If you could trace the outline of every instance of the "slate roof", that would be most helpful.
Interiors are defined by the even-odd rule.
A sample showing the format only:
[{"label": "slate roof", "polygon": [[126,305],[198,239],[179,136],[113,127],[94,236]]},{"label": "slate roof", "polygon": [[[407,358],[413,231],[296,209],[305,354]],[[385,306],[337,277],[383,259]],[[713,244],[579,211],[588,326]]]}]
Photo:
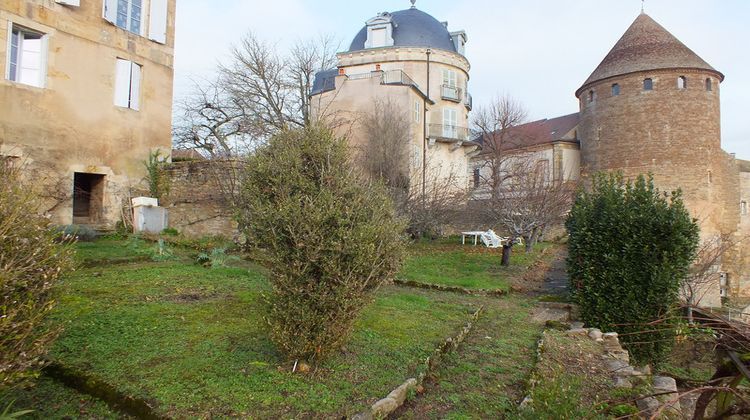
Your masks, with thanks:
[{"label": "slate roof", "polygon": [[310,95],[315,95],[329,91],[335,90],[335,79],[338,74],[338,68],[334,68],[332,69],[325,70],[316,73],[312,88]]},{"label": "slate roof", "polygon": [[[456,52],[456,48],[449,32],[445,25],[430,15],[415,8],[409,9],[393,12],[392,11],[391,16],[394,23],[393,36],[394,42],[394,46],[409,47],[427,47]],[[365,25],[356,36],[350,46],[349,52],[360,51],[365,49],[365,43],[367,39],[367,28]]]},{"label": "slate roof", "polygon": [[724,76],[696,54],[663,27],[646,14],[641,13],[596,69],[577,92],[577,97],[590,84],[610,77],[628,74],[636,72],[660,69],[685,68],[707,70],[715,72],[723,82]]},{"label": "slate roof", "polygon": [[[579,143],[578,137],[571,138],[566,135],[576,128],[579,124],[580,116],[579,112],[555,118],[539,120],[509,128],[510,135],[503,138],[502,150],[512,150],[552,143],[560,141],[572,143]],[[491,139],[484,140],[480,137],[476,142],[484,145],[484,141],[491,141]]]}]

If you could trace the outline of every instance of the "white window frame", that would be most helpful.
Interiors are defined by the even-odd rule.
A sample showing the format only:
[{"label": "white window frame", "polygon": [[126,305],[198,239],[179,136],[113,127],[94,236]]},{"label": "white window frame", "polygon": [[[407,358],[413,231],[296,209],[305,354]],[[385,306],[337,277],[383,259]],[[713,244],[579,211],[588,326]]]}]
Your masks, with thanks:
[{"label": "white window frame", "polygon": [[449,86],[453,88],[457,88],[458,84],[458,76],[456,71],[448,69],[443,69],[442,73],[443,77],[443,86]]},{"label": "white window frame", "polygon": [[415,101],[414,106],[414,121],[418,124],[421,120],[421,105],[419,101]]},{"label": "white window frame", "polygon": [[456,109],[450,108],[443,108],[443,136],[450,139],[458,139],[458,134],[457,123],[458,113]]},{"label": "white window frame", "polygon": [[[146,33],[146,24],[148,15],[145,10],[148,10],[148,0],[103,0],[103,15],[105,19],[115,26],[127,31],[144,37]],[[132,14],[133,10],[133,1],[140,1],[141,14],[140,15],[138,33],[131,30],[133,18]],[[121,2],[125,2],[127,5],[127,13],[125,27],[118,25],[119,6]]]},{"label": "white window frame", "polygon": [[142,65],[125,59],[117,58],[115,70],[114,97],[114,105],[121,108],[128,108],[136,111],[140,111],[141,101],[141,89],[143,77],[143,70]]},{"label": "white window frame", "polygon": [[[14,83],[40,88],[46,88],[48,51],[48,34],[8,21],[7,43],[6,48],[6,64],[5,79]],[[40,43],[39,48],[39,71],[38,79],[33,83],[21,81],[19,75],[22,68],[23,56],[23,34],[31,34],[38,35]],[[17,48],[16,70],[15,74],[11,75],[11,65],[13,34],[14,30],[19,31],[19,44]]]}]

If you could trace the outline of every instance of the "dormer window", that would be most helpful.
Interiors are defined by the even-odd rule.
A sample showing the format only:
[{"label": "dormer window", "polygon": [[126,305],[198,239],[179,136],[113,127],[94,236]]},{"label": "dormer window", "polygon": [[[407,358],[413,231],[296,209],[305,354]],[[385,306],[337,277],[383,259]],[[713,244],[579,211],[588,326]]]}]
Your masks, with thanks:
[{"label": "dormer window", "polygon": [[456,50],[460,55],[465,55],[465,46],[468,40],[468,38],[465,31],[457,31],[450,34]]},{"label": "dormer window", "polygon": [[367,22],[367,40],[365,44],[365,48],[377,48],[393,46],[394,45],[393,34],[393,29],[394,25],[392,20],[392,16],[388,13],[383,13]]}]

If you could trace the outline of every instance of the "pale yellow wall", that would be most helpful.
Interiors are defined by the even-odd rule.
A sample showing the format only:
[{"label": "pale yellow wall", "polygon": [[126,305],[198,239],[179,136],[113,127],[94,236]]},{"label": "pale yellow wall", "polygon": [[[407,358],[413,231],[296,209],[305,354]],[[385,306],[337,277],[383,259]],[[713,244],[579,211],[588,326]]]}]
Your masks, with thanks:
[{"label": "pale yellow wall", "polygon": [[[426,48],[382,48],[360,52],[339,54],[339,67],[348,75],[336,77],[336,90],[312,96],[312,113],[337,128],[338,132],[348,137],[355,150],[360,149],[365,137],[359,124],[364,115],[371,110],[375,100],[388,101],[393,104],[393,112],[403,113],[410,122],[410,170],[413,188],[422,183],[423,165],[427,165],[425,178],[429,188],[437,185],[466,190],[470,180],[470,157],[477,149],[476,145],[444,142],[425,143],[424,110],[426,105],[428,124],[443,124],[443,108],[450,107],[457,110],[457,126],[468,127],[468,110],[462,101],[457,103],[441,99],[441,87],[443,80],[442,69],[451,69],[457,73],[457,86],[464,91],[469,78],[469,63],[464,57],[452,52],[433,50],[430,56],[430,99],[436,103],[431,105],[415,89],[405,86],[381,85],[379,73],[375,73],[378,64],[381,71],[401,70],[417,84],[422,94],[427,94],[427,73]],[[413,116],[414,101],[419,101],[422,113],[418,122]],[[360,75],[374,74],[373,78],[359,79]],[[423,150],[426,146],[426,158]]]},{"label": "pale yellow wall", "polygon": [[[21,156],[38,177],[39,171],[44,172],[47,181],[59,180],[72,191],[73,171],[107,174],[104,223],[111,225],[120,218],[121,191],[131,185],[140,184],[145,174],[143,163],[151,150],[159,149],[168,154],[171,149],[171,126],[175,0],[169,0],[167,45],[163,45],[116,27],[105,21],[102,16],[102,1],[81,0],[81,7],[66,7],[49,0],[1,0],[0,6],[0,142]],[[8,21],[48,34],[47,75],[45,88],[32,87],[6,80]],[[128,59],[142,66],[140,111],[116,107],[114,103],[115,66],[117,58]],[[52,213],[57,223],[68,224],[72,221],[71,199],[57,205]],[[148,25],[148,8],[146,4],[143,20]]]}]

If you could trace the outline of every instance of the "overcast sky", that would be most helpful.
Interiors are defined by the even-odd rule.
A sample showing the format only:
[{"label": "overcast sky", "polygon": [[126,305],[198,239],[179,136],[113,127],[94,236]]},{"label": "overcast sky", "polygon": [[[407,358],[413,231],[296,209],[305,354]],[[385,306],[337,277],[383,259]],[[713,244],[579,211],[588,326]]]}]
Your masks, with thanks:
[{"label": "overcast sky", "polygon": [[[487,103],[497,94],[508,93],[522,102],[529,111],[531,120],[575,113],[578,109],[574,93],[606,55],[640,12],[641,0],[417,0],[417,7],[441,21],[449,21],[449,30],[465,29],[468,35],[467,56],[472,65],[470,87],[476,107]],[[351,0],[178,0],[177,8],[175,68],[175,100],[189,93],[192,81],[212,76],[217,63],[226,60],[231,46],[248,31],[277,44],[281,51],[298,40],[329,32],[341,40],[341,50],[345,50],[366,21],[380,12],[402,10],[411,6],[408,0],[355,1]],[[726,75],[722,88],[723,149],[750,160],[750,126],[747,106],[750,101],[750,55],[747,51],[747,42],[750,38],[750,0],[646,0],[646,12],[714,67]]]}]

